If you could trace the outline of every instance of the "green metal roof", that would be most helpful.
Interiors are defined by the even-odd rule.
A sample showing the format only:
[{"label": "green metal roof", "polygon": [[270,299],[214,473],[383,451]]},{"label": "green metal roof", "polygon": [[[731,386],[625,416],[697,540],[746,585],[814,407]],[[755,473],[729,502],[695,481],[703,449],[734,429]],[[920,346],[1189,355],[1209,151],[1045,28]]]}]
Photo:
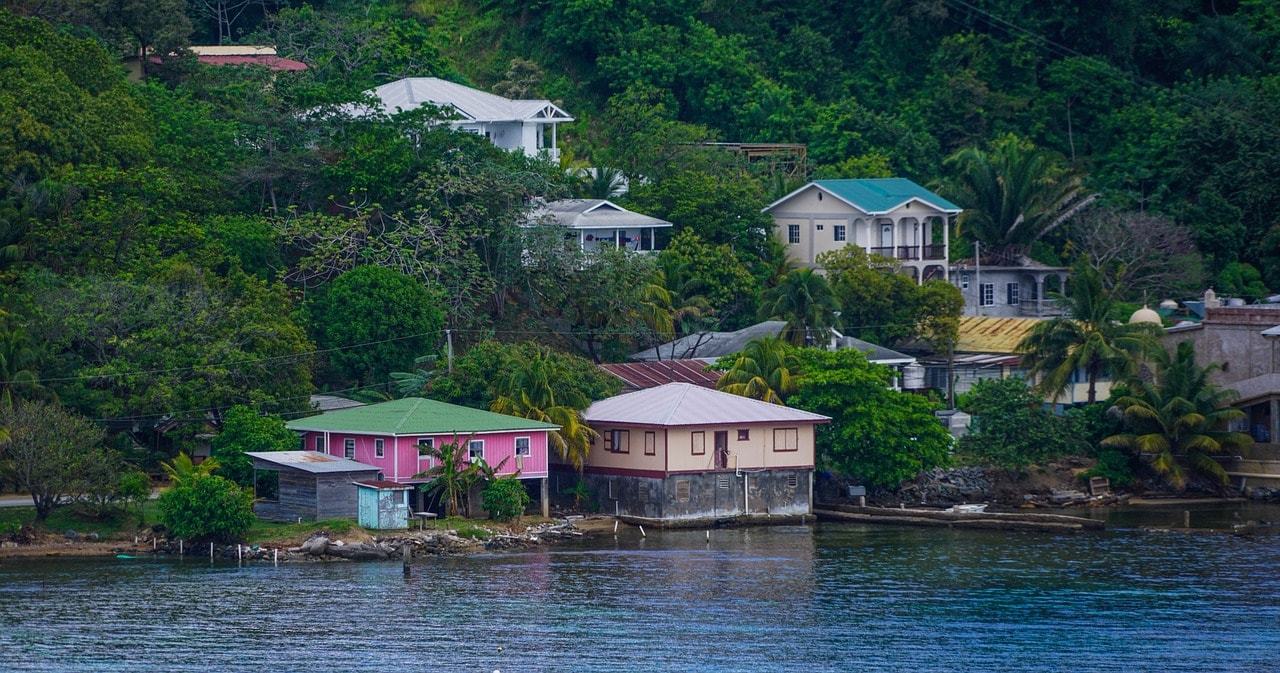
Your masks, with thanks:
[{"label": "green metal roof", "polygon": [[406,398],[387,402],[329,412],[288,422],[285,426],[293,430],[405,435],[488,433],[495,432],[531,430],[557,430],[559,426],[552,424],[420,398]]},{"label": "green metal roof", "polygon": [[953,212],[961,212],[961,208],[938,195],[905,178],[886,178],[882,179],[857,179],[815,180],[813,184],[870,214],[884,213],[892,210],[912,199],[917,199],[927,203],[942,211]]}]

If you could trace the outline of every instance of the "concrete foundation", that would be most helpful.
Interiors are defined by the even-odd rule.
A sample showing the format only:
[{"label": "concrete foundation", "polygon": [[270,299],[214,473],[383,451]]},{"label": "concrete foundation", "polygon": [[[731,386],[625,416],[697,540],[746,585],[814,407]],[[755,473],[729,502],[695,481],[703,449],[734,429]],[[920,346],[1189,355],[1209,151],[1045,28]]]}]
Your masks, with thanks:
[{"label": "concrete foundation", "polygon": [[660,523],[664,525],[686,525],[723,520],[787,517],[797,518],[811,514],[811,491],[812,469],[776,469],[746,472],[725,471],[668,475],[664,477],[621,476],[586,473],[581,476],[591,493],[590,505],[584,507],[628,520]]}]

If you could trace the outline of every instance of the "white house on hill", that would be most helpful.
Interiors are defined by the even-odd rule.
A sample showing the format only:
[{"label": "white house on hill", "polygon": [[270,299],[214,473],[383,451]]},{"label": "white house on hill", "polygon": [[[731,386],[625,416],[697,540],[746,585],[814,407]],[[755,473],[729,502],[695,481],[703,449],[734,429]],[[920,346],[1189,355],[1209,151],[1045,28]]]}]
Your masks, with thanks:
[{"label": "white house on hill", "polygon": [[545,155],[549,160],[559,161],[559,151],[556,145],[556,124],[575,121],[573,117],[548,100],[513,100],[434,77],[400,79],[378,87],[369,92],[378,102],[373,110],[363,105],[347,106],[346,113],[358,115],[383,114],[392,115],[417,109],[425,105],[437,106],[451,112],[453,118],[445,122],[452,128],[483,135],[497,147],[509,150],[519,149],[529,156]]},{"label": "white house on hill", "polygon": [[906,178],[815,180],[764,208],[774,219],[777,232],[792,257],[813,267],[818,255],[854,244],[871,253],[899,260],[904,271],[920,282],[932,279],[946,279],[949,239],[947,223],[950,217],[962,212],[957,206]]}]

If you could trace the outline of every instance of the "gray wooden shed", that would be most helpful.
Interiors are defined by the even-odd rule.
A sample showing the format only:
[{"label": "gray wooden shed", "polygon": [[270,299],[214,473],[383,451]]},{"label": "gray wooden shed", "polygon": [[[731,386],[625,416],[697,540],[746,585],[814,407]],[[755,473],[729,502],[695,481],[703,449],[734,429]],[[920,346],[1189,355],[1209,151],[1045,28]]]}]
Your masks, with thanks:
[{"label": "gray wooden shed", "polygon": [[279,452],[245,452],[253,459],[254,469],[279,472],[278,493],[276,500],[265,500],[255,504],[255,513],[261,518],[277,522],[308,521],[336,518],[358,519],[359,510],[357,488],[353,482],[378,479],[379,468],[347,459],[312,451],[283,451]]}]

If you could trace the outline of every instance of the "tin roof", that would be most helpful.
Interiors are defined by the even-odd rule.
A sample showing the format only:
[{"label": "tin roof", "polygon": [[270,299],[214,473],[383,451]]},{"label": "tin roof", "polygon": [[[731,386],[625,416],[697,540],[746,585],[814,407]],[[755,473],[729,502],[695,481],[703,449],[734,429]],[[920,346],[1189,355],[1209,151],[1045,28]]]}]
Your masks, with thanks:
[{"label": "tin roof", "polygon": [[786,326],[786,321],[766,321],[732,332],[715,332],[692,334],[656,347],[630,355],[630,360],[647,361],[658,360],[660,356],[667,359],[707,358],[711,360],[741,352],[752,339],[764,336],[777,337]]},{"label": "tin roof", "polygon": [[640,389],[650,388],[673,382],[683,382],[713,389],[722,373],[713,371],[709,372],[702,370],[709,364],[709,360],[693,359],[679,359],[675,360],[647,361],[631,363],[598,365],[609,373],[621,379],[630,387]]},{"label": "tin roof", "polygon": [[959,336],[954,350],[965,353],[1015,353],[1018,346],[1041,320],[1030,318],[1001,318],[982,316],[961,316],[959,323]]},{"label": "tin roof", "polygon": [[674,226],[671,222],[625,209],[607,200],[599,199],[566,199],[548,202],[533,212],[531,218],[534,222],[547,216],[561,226],[571,229],[630,228],[665,228]]},{"label": "tin roof", "polygon": [[960,213],[962,208],[906,178],[881,178],[877,179],[856,179],[816,180],[770,204],[763,210],[768,211],[807,189],[817,188],[870,215],[884,214],[895,210],[912,201],[918,201],[945,213]]},{"label": "tin roof", "polygon": [[465,120],[479,122],[510,122],[519,121],[572,122],[573,118],[548,100],[514,100],[434,77],[400,79],[375,88],[371,93],[378,99],[383,112],[394,114],[397,110],[410,111],[427,104],[454,108]]},{"label": "tin roof", "polygon": [[310,402],[312,407],[320,412],[333,411],[354,407],[365,406],[367,403],[331,395],[323,395],[318,394],[310,396]]},{"label": "tin roof", "polygon": [[353,482],[356,486],[372,488],[380,490],[411,490],[417,487],[411,484],[403,484],[391,481],[381,480],[363,480]]},{"label": "tin roof", "polygon": [[315,416],[289,421],[286,425],[289,429],[303,431],[346,432],[400,436],[434,434],[461,434],[529,430],[557,430],[558,425],[475,409],[422,398],[407,398],[398,400],[328,412]]},{"label": "tin roof", "polygon": [[620,395],[596,402],[583,414],[588,423],[597,422],[660,426],[691,426],[748,423],[824,423],[831,420],[826,416],[718,391],[687,383],[670,383],[660,386]]},{"label": "tin roof", "polygon": [[379,471],[378,467],[357,462],[353,460],[338,457],[315,451],[278,451],[274,452],[245,452],[245,454],[259,461],[312,473],[333,473]]}]

